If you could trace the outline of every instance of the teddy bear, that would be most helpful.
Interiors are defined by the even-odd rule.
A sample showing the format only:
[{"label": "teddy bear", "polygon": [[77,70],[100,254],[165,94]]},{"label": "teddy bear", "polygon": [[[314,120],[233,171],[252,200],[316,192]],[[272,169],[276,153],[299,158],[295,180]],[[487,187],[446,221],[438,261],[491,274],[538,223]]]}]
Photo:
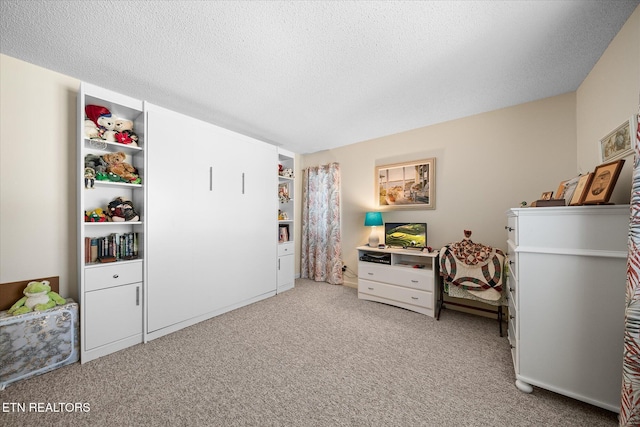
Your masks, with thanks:
[{"label": "teddy bear", "polygon": [[128,145],[137,147],[138,135],[133,132],[133,128],[134,124],[131,120],[121,119],[115,119],[115,138],[117,142]]},{"label": "teddy bear", "polygon": [[136,169],[129,163],[125,162],[126,156],[125,152],[117,152],[113,153],[103,154],[102,159],[107,163],[106,172],[115,174],[130,183],[139,182],[139,177]]},{"label": "teddy bear", "polygon": [[134,221],[139,221],[139,214],[135,210],[131,201],[118,197],[111,201],[108,205],[108,213],[111,219],[111,221],[115,222]]},{"label": "teddy bear", "polygon": [[14,315],[18,315],[34,311],[43,311],[54,307],[57,305],[62,305],[66,303],[65,299],[61,297],[58,293],[51,291],[50,282],[46,280],[41,281],[35,281],[29,282],[23,292],[25,296],[18,300],[8,311],[9,314]]},{"label": "teddy bear", "polygon": [[99,127],[99,133],[102,139],[111,142],[116,142],[115,134],[116,136],[115,125],[116,121],[114,117],[110,116],[103,115],[97,119],[97,123]]},{"label": "teddy bear", "polygon": [[93,139],[101,139],[99,130],[97,126],[92,120],[88,119],[86,119],[84,123],[85,135],[86,138]]}]

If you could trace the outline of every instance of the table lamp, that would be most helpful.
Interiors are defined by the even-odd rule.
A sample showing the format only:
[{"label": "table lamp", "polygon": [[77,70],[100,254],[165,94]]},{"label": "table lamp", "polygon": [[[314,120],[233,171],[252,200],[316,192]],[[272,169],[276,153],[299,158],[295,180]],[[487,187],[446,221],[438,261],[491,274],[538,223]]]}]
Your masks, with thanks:
[{"label": "table lamp", "polygon": [[376,226],[381,226],[384,224],[382,218],[381,212],[366,212],[365,218],[364,225],[373,227],[371,233],[369,237],[369,247],[378,247],[379,243],[379,239],[378,235],[375,230]]}]

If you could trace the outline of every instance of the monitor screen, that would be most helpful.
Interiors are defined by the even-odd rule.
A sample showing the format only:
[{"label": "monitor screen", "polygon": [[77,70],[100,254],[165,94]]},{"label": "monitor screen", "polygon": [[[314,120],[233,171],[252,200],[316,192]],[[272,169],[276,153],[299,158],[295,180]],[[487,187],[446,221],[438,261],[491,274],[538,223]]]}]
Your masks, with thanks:
[{"label": "monitor screen", "polygon": [[427,223],[385,223],[385,245],[393,247],[412,248],[425,248],[427,245]]}]

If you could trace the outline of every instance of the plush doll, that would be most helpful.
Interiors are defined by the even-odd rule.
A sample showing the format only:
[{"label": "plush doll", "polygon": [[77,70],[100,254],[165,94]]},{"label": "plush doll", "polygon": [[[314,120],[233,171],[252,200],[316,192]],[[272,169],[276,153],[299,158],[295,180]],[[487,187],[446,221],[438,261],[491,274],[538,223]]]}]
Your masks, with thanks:
[{"label": "plush doll", "polygon": [[85,168],[90,168],[94,170],[96,174],[99,173],[106,173],[107,164],[104,159],[100,156],[92,154],[87,154],[85,157]]},{"label": "plush doll", "polygon": [[13,305],[8,311],[9,314],[18,315],[34,311],[41,311],[49,309],[66,303],[65,299],[55,292],[51,291],[50,282],[45,280],[41,281],[35,281],[29,282],[23,292],[24,296]]},{"label": "plush doll", "polygon": [[85,211],[85,222],[106,222],[107,218],[102,208],[98,208],[92,211]]},{"label": "plush doll", "polygon": [[109,203],[108,208],[108,212],[110,217],[113,222],[139,221],[139,214],[135,210],[131,201],[118,197]]},{"label": "plush doll", "polygon": [[85,188],[90,189],[94,189],[94,188],[96,173],[94,169],[90,167],[85,167],[84,173],[85,187]]},{"label": "plush doll", "polygon": [[85,123],[85,136],[86,138],[95,139],[101,139],[99,130],[97,126],[92,120],[86,118]]},{"label": "plush doll", "polygon": [[135,168],[125,161],[127,155],[123,152],[117,152],[115,153],[108,153],[103,155],[102,158],[107,164],[106,170],[108,173],[112,173],[132,183],[139,182],[139,177]]},{"label": "plush doll", "polygon": [[111,117],[111,112],[105,107],[97,105],[85,105],[85,111],[86,117],[94,123],[96,127],[99,127],[98,119],[103,116]]},{"label": "plush doll", "polygon": [[97,121],[99,127],[99,131],[101,138],[107,141],[112,142],[117,142],[115,137],[116,133],[115,128],[115,120],[113,117],[104,115],[99,117]]},{"label": "plush doll", "polygon": [[115,137],[116,141],[120,143],[125,144],[132,146],[137,146],[138,136],[133,132],[133,128],[134,124],[131,120],[121,119],[115,119]]}]

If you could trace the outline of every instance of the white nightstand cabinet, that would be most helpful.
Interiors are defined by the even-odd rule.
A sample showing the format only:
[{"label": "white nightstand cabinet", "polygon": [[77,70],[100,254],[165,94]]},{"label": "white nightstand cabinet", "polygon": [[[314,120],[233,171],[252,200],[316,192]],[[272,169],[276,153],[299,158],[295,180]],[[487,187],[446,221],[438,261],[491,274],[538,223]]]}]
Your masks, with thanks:
[{"label": "white nightstand cabinet", "polygon": [[527,392],[533,391],[532,386],[538,386],[619,413],[623,363],[623,345],[627,244],[630,210],[628,205],[614,206],[589,206],[510,209],[507,213],[507,239],[509,317],[508,336],[511,346],[518,389]]},{"label": "white nightstand cabinet", "polygon": [[438,252],[426,253],[415,250],[391,249],[381,249],[362,246],[357,248],[358,252],[358,297],[362,299],[384,303],[414,311],[434,318],[438,289]]}]

